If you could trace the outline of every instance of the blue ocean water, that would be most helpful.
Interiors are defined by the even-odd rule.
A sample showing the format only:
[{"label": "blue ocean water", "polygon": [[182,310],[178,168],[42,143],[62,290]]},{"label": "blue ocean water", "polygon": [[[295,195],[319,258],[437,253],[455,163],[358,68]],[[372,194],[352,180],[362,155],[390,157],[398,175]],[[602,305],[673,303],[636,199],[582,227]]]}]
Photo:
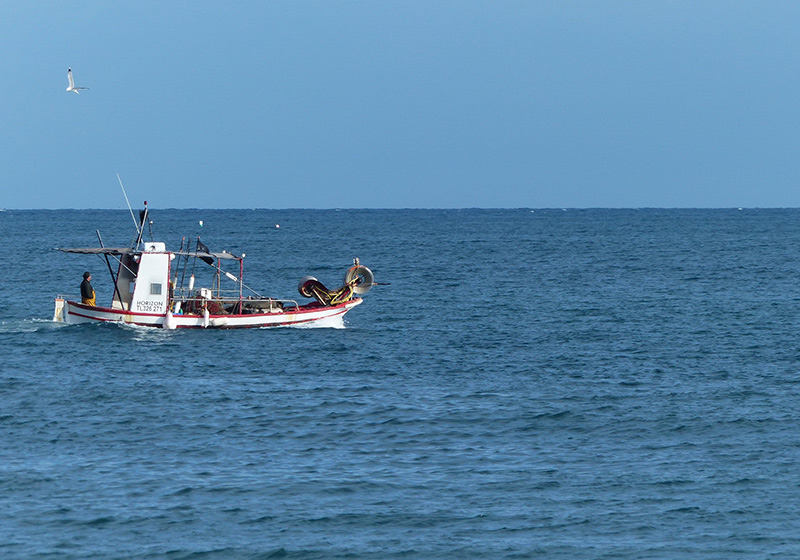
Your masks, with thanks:
[{"label": "blue ocean water", "polygon": [[396,558],[701,559],[800,558],[800,347],[798,340],[800,210],[193,210],[152,210],[154,236],[176,249],[182,236],[200,235],[211,249],[246,253],[245,283],[269,295],[297,299],[296,284],[307,273],[335,286],[355,256],[374,271],[379,285],[345,318],[346,329],[306,329],[166,331],[108,325],[61,326],[51,322],[55,294],[76,294],[83,270],[92,270],[100,304],[112,298],[105,262],[94,256],[66,255],[53,247],[94,246],[98,227],[107,246],[128,245],[134,231],[128,211],[0,211],[3,260],[0,302],[0,559],[239,559]]}]

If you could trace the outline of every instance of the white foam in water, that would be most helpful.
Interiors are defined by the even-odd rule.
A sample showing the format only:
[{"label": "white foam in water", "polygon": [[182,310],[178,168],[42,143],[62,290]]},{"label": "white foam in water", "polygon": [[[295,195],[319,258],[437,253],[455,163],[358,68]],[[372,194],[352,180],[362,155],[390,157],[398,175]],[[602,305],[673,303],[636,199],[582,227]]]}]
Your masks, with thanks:
[{"label": "white foam in water", "polygon": [[45,330],[60,328],[66,325],[64,323],[60,323],[47,319],[19,319],[5,320],[0,322],[0,332],[9,333],[30,333]]},{"label": "white foam in water", "polygon": [[292,327],[299,328],[327,328],[342,329],[346,328],[344,324],[343,315],[338,315],[336,316],[328,317],[317,321],[295,325]]}]

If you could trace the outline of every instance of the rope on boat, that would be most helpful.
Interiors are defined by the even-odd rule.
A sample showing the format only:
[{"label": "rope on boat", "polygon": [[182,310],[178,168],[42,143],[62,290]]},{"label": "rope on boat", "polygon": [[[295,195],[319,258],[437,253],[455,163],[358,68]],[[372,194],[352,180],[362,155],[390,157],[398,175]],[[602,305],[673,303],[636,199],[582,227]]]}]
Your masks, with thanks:
[{"label": "rope on boat", "polygon": [[331,306],[346,302],[352,298],[354,293],[354,284],[346,284],[336,290],[330,290],[314,277],[308,276],[302,279],[298,287],[298,291],[305,297],[313,297],[321,304],[325,306]]}]

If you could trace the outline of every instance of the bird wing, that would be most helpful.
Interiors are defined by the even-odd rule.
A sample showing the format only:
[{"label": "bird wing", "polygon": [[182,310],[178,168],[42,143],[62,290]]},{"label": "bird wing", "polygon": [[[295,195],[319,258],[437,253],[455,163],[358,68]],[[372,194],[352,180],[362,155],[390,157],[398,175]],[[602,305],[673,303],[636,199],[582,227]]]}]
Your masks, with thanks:
[{"label": "bird wing", "polygon": [[74,88],[74,82],[73,75],[71,69],[68,69],[68,78],[69,86],[70,88]]}]

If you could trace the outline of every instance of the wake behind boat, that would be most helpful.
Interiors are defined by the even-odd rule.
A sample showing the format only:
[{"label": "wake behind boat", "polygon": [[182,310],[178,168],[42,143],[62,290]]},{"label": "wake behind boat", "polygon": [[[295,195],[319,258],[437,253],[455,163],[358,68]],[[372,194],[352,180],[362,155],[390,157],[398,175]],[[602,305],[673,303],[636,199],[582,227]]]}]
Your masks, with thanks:
[{"label": "wake behind boat", "polygon": [[[147,202],[141,212],[135,240],[129,248],[104,247],[98,231],[100,247],[58,249],[68,253],[99,255],[105,259],[113,282],[113,296],[109,307],[98,306],[90,301],[79,302],[60,295],[55,298],[54,321],[72,324],[92,322],[116,322],[169,329],[184,328],[240,328],[312,325],[326,326],[333,321],[339,321],[351,309],[362,303],[361,296],[375,284],[372,272],[355,258],[353,265],[345,273],[343,286],[331,291],[314,277],[303,277],[298,287],[300,294],[315,301],[302,305],[292,299],[279,299],[262,296],[243,283],[244,253],[238,256],[228,252],[212,252],[198,239],[190,251],[182,247],[177,251],[168,251],[164,242],[143,241],[144,225],[149,224]],[[195,266],[213,266],[211,286],[195,287]],[[234,290],[222,290],[223,277],[237,284]],[[225,270],[222,264],[238,266],[238,275]],[[113,273],[112,260],[119,264]]]}]

